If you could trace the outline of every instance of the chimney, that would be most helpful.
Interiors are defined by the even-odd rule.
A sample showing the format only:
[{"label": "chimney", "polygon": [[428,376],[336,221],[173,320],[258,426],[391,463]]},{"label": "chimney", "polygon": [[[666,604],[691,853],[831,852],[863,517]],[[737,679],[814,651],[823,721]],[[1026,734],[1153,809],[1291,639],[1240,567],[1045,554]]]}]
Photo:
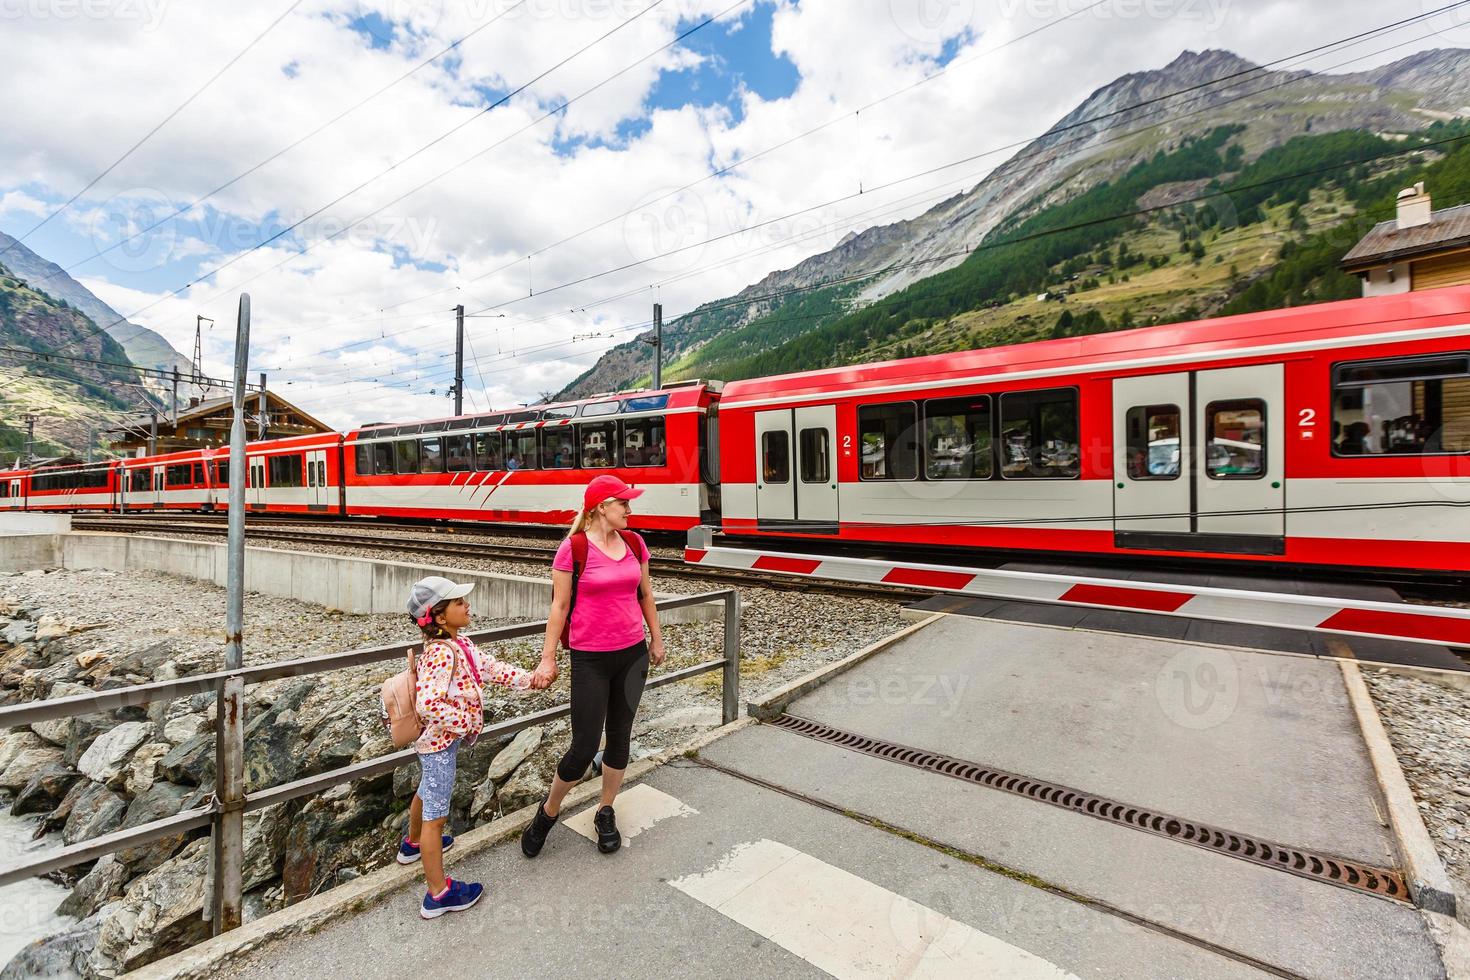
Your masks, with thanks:
[{"label": "chimney", "polygon": [[191,396],[189,402],[189,407],[192,408],[199,406],[200,401],[199,397],[195,396]]},{"label": "chimney", "polygon": [[1431,196],[1426,192],[1424,183],[1420,181],[1413,188],[1405,188],[1397,195],[1397,228],[1401,230],[1428,225],[1431,221]]}]

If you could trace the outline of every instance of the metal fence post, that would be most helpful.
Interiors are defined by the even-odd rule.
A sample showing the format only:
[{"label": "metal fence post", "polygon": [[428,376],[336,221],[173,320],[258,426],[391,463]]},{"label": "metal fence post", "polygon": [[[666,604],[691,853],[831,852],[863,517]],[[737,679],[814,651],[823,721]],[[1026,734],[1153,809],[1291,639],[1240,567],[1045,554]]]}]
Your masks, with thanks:
[{"label": "metal fence post", "polygon": [[[219,807],[212,826],[213,909],[212,926],[216,935],[241,925],[242,893],[244,773],[243,752],[243,679],[229,677],[220,688],[216,727],[216,799]],[[226,670],[236,670],[242,666],[245,507],[244,494],[246,430],[245,415],[251,306],[249,294],[240,294],[234,369],[233,408],[229,462],[227,577]]]},{"label": "metal fence post", "polygon": [[228,678],[222,683],[216,722],[216,790],[217,810],[213,817],[211,833],[212,844],[213,914],[211,918],[213,933],[217,935],[239,926],[242,920],[243,824],[245,797],[244,789],[243,738],[244,731],[243,706],[244,680],[237,676]]},{"label": "metal fence post", "polygon": [[739,717],[740,677],[740,640],[741,608],[739,592],[732,590],[724,597],[724,658],[722,691],[723,695],[723,706],[722,719],[724,724],[729,724]]}]

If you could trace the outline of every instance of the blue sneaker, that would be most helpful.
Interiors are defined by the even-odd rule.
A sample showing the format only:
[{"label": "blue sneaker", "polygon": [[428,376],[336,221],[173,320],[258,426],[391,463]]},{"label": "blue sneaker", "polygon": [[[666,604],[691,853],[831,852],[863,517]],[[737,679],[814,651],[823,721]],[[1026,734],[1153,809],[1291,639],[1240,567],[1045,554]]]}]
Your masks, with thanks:
[{"label": "blue sneaker", "polygon": [[[413,844],[405,836],[400,844],[396,857],[398,863],[404,865],[415,863],[421,859],[421,847]],[[443,851],[447,852],[452,846],[455,838],[446,834],[441,837],[442,842],[441,846]]]},{"label": "blue sneaker", "polygon": [[438,899],[426,893],[422,903],[420,913],[422,918],[431,919],[439,916],[446,912],[466,910],[475,905],[482,895],[483,889],[482,884],[457,882],[450,878],[446,878],[448,887],[445,893]]}]

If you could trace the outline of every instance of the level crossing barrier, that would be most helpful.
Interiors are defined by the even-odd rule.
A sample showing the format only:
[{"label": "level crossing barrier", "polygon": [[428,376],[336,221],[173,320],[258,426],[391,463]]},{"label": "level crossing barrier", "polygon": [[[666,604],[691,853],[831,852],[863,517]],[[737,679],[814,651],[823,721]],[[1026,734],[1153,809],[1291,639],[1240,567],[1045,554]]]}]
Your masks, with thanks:
[{"label": "level crossing barrier", "polygon": [[944,593],[1111,610],[1440,645],[1470,647],[1470,610],[1209,587],[1185,586],[1048,573],[1027,572],[780,552],[715,546],[712,527],[702,526],[689,530],[684,560],[703,567],[761,571],[825,580],[892,585]]},{"label": "level crossing barrier", "polygon": [[[237,924],[243,835],[228,833],[241,822],[224,820],[226,815],[247,813],[309,795],[343,784],[388,773],[416,758],[412,748],[275,786],[244,793],[244,719],[225,707],[244,703],[240,696],[247,685],[405,658],[419,643],[403,643],[227,670],[106,691],[0,708],[0,729],[29,727],[35,723],[92,714],[215,691],[220,707],[215,724],[216,790],[203,804],[166,818],[71,845],[0,870],[0,886],[90,861],[112,853],[208,826],[224,857],[219,869],[233,879],[206,886],[205,894],[215,896],[204,908],[205,919],[214,921],[216,933]],[[723,657],[649,678],[645,687],[656,688],[718,670],[722,671],[722,719],[727,725],[738,717],[741,606],[738,591],[727,589],[657,601],[659,611],[717,602],[723,603]],[[488,725],[480,738],[498,738],[569,715],[569,703]],[[479,644],[545,634],[547,623],[543,620],[466,633]]]}]

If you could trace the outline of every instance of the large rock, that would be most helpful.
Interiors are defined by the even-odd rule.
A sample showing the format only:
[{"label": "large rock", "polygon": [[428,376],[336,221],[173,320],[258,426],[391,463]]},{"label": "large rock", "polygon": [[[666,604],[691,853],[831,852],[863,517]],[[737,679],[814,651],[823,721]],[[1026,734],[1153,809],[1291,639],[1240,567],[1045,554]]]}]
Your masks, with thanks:
[{"label": "large rock", "polygon": [[549,790],[556,763],[553,759],[524,763],[497,792],[501,812],[508,813],[541,801]]},{"label": "large rock", "polygon": [[0,775],[25,750],[44,747],[46,744],[44,740],[29,730],[22,730],[0,735]]},{"label": "large rock", "polygon": [[498,784],[507,779],[513,771],[535,752],[541,745],[544,737],[543,729],[539,726],[525,729],[517,734],[511,744],[496,755],[486,774],[486,778]]},{"label": "large rock", "polygon": [[113,855],[109,854],[99,859],[90,872],[80,879],[71,892],[58,906],[56,913],[82,919],[89,917],[105,904],[122,895],[129,875],[129,869]]},{"label": "large rock", "polygon": [[[134,799],[127,809],[119,829],[128,829],[172,816],[197,804],[195,789],[164,782],[157,782],[142,795]],[[131,875],[140,874],[164,863],[188,841],[187,832],[117,851],[117,859],[128,868]]]},{"label": "large rock", "polygon": [[62,839],[65,844],[71,845],[109,833],[119,827],[128,808],[127,800],[100,783],[91,783],[75,801],[62,832]]},{"label": "large rock", "polygon": [[190,713],[165,721],[162,727],[162,734],[165,741],[172,745],[176,746],[200,734],[207,733],[209,729],[209,724],[203,713]]},{"label": "large rock", "polygon": [[11,814],[18,815],[49,812],[59,805],[66,795],[69,788],[81,777],[63,763],[58,762],[48,766],[32,778],[17,794],[10,808]]},{"label": "large rock", "polygon": [[103,715],[87,714],[72,718],[65,750],[67,763],[75,768],[82,757],[99,735],[117,725],[117,720]]},{"label": "large rock", "polygon": [[120,785],[126,778],[129,760],[132,754],[153,732],[153,726],[145,722],[125,722],[98,737],[81,757],[76,767],[81,773],[100,783]]},{"label": "large rock", "polygon": [[176,746],[159,761],[158,770],[164,777],[173,782],[191,785],[202,785],[213,782],[215,761],[214,736],[211,732],[193,736]]},{"label": "large rock", "polygon": [[0,637],[13,646],[17,646],[35,639],[37,631],[37,625],[34,621],[19,619],[13,621],[0,633]]},{"label": "large rock", "polygon": [[183,852],[131,883],[122,898],[106,906],[99,915],[102,920],[90,966],[98,972],[109,970],[115,973],[133,970],[208,938],[211,927],[202,918],[209,840],[202,838],[190,844]]},{"label": "large rock", "polygon": [[[68,742],[75,718],[60,718],[49,721],[36,723],[31,726],[31,730],[53,745],[64,748]],[[52,700],[65,697],[92,694],[91,689],[81,684],[65,681],[61,681],[52,686],[47,699]]]},{"label": "large rock", "polygon": [[130,796],[135,797],[142,795],[157,781],[157,772],[159,764],[172,748],[165,742],[149,742],[138,748],[130,761],[123,788]]},{"label": "large rock", "polygon": [[43,818],[37,832],[39,834],[51,833],[60,830],[66,823],[78,799],[87,791],[97,784],[78,775],[57,807]]},{"label": "large rock", "polygon": [[285,805],[281,804],[246,814],[244,820],[243,874],[244,890],[248,891],[266,884],[277,877],[285,854],[288,825]]},{"label": "large rock", "polygon": [[25,748],[20,751],[0,775],[0,788],[18,792],[40,773],[55,765],[64,763],[65,755],[63,750],[47,745],[32,733],[25,733],[40,743],[40,747]]},{"label": "large rock", "polygon": [[289,821],[282,871],[282,880],[288,905],[307,897],[332,880],[340,869],[383,859],[393,848],[398,834],[375,833],[391,802],[386,793],[360,794],[351,785],[340,785],[309,801],[304,808]]}]

